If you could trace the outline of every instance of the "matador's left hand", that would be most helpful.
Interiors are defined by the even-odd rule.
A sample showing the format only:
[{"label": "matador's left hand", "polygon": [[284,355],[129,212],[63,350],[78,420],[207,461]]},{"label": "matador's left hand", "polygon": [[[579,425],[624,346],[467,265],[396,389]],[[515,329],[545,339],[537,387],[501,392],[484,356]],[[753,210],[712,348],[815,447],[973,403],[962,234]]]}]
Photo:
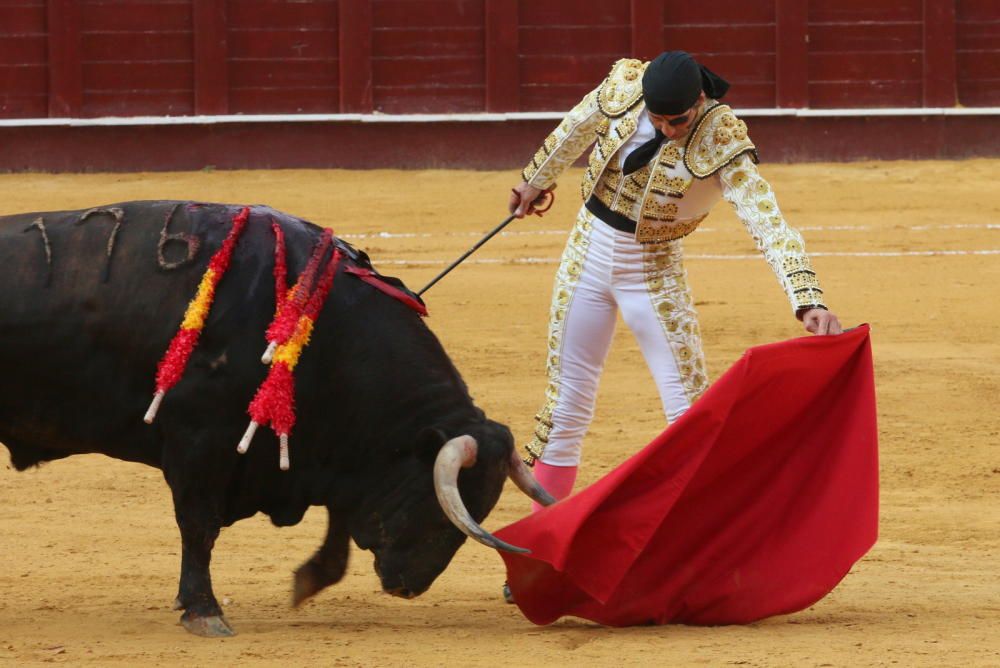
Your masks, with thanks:
[{"label": "matador's left hand", "polygon": [[834,335],[841,334],[843,330],[837,316],[831,312],[827,310],[819,308],[813,308],[804,312],[801,319],[806,330],[817,335]]}]

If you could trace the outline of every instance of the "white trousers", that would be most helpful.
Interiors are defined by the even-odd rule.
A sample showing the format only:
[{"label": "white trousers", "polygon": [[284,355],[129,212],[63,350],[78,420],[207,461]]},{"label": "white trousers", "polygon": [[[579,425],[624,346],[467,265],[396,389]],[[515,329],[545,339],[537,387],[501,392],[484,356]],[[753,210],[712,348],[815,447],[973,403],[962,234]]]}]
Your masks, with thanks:
[{"label": "white trousers", "polygon": [[624,321],[636,338],[657,387],[667,421],[676,420],[707,387],[700,333],[682,260],[681,241],[639,245],[630,234],[613,229],[582,207],[556,275],[550,321],[547,400],[538,416],[535,438],[527,448],[530,455],[554,466],[576,466],[580,463],[582,442],[593,416],[598,382],[612,339],[619,308]]}]

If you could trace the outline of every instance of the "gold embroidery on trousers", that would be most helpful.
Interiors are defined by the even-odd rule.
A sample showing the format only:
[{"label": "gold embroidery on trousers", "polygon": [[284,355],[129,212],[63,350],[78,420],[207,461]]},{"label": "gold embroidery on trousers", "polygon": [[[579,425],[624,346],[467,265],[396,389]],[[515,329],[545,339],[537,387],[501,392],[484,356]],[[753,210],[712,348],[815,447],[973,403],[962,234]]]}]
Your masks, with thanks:
[{"label": "gold embroidery on trousers", "polygon": [[708,387],[707,371],[702,350],[700,330],[685,272],[683,267],[681,241],[644,245],[644,274],[648,294],[678,368],[682,386],[689,402],[693,403]]},{"label": "gold embroidery on trousers", "polygon": [[546,401],[535,417],[536,423],[533,438],[525,447],[527,454],[526,461],[533,462],[541,457],[547,444],[552,427],[552,414],[558,398],[561,375],[560,355],[563,338],[565,318],[580,276],[589,246],[589,238],[592,227],[593,215],[581,206],[576,224],[568,239],[556,277],[550,312],[547,364],[548,383],[545,392]]}]

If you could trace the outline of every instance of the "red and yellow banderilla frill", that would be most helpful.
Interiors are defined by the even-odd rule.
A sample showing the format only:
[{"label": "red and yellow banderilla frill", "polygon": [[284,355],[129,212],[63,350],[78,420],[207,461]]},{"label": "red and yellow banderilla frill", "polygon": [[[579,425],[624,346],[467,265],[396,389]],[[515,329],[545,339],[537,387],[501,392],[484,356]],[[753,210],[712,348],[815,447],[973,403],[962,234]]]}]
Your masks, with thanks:
[{"label": "red and yellow banderilla frill", "polygon": [[[332,230],[324,229],[322,236],[315,246],[307,265],[290,291],[286,290],[286,274],[283,233],[279,235],[279,227],[276,232],[275,267],[276,301],[276,314],[266,333],[266,340],[270,343],[261,359],[263,363],[270,364],[276,348],[290,339],[294,333],[299,319],[314,286],[320,263],[332,241]],[[279,259],[277,244],[282,245],[282,252]]]},{"label": "red and yellow banderilla frill", "polygon": [[340,249],[336,249],[303,307],[297,308],[293,302],[299,294],[298,287],[305,289],[312,278],[304,276],[312,270],[314,275],[319,263],[313,264],[312,260],[323,257],[333,235],[326,229],[322,238],[317,244],[313,257],[297,283],[296,291],[282,306],[272,325],[276,337],[283,335],[285,331],[275,326],[281,318],[289,318],[290,309],[298,311],[298,316],[289,335],[278,341],[267,377],[258,390],[248,408],[251,421],[236,450],[242,454],[246,452],[259,425],[270,425],[279,438],[279,466],[281,470],[288,470],[290,466],[288,436],[295,422],[294,370],[304,348],[308,345],[316,319],[322,309],[333,283],[335,273],[342,256]]},{"label": "red and yellow banderilla frill", "polygon": [[217,285],[228,269],[234,249],[247,223],[250,211],[249,207],[244,207],[233,219],[233,226],[219,250],[214,254],[200,282],[195,296],[188,305],[182,324],[169,345],[167,350],[158,365],[154,397],[144,417],[144,421],[148,424],[153,422],[165,394],[170,389],[180,380],[203,329],[214,298]]}]

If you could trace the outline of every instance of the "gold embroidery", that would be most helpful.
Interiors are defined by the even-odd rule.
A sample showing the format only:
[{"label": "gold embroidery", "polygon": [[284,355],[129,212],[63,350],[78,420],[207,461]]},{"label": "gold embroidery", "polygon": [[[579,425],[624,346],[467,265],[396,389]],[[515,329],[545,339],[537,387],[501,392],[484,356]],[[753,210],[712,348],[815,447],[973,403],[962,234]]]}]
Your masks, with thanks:
[{"label": "gold embroidery", "polygon": [[708,385],[699,327],[681,258],[681,242],[674,241],[660,244],[651,244],[644,246],[644,269],[647,291],[664,333],[665,338],[673,354],[681,376],[681,382],[688,400],[693,403],[704,393]]},{"label": "gold embroidery", "polygon": [[747,136],[745,123],[736,118],[729,106],[722,104],[717,104],[705,113],[689,136],[684,153],[684,163],[692,174],[698,178],[707,178],[731,162],[740,155],[749,154],[756,162],[756,148]]},{"label": "gold embroidery", "polygon": [[522,171],[522,178],[533,186],[545,189],[552,187],[558,177],[594,140],[594,132],[603,118],[596,100],[597,94],[596,89],[584,97],[567,115],[557,127],[545,140],[530,162]]},{"label": "gold embroidery", "polygon": [[621,140],[623,140],[630,136],[636,130],[637,122],[633,117],[626,117],[616,124],[615,130]]},{"label": "gold embroidery", "polygon": [[719,172],[723,188],[723,195],[734,207],[739,217],[777,276],[794,310],[812,306],[823,306],[823,294],[804,247],[801,235],[786,223],[778,207],[772,188],[759,174],[748,155],[740,155]]},{"label": "gold embroidery", "polygon": [[679,176],[670,177],[662,170],[658,170],[654,173],[651,188],[652,191],[661,195],[669,196],[677,198],[682,198],[692,183]]},{"label": "gold embroidery", "polygon": [[659,156],[659,163],[671,168],[675,167],[682,157],[682,152],[680,148],[672,142],[670,142],[664,145]]},{"label": "gold embroidery", "polygon": [[662,221],[673,222],[676,218],[678,208],[677,204],[670,202],[662,204],[651,197],[646,203],[643,218],[645,220]]},{"label": "gold embroidery", "polygon": [[640,76],[647,64],[635,59],[621,59],[614,64],[611,71],[599,89],[597,100],[600,111],[608,117],[614,118],[622,115],[642,99],[642,90]]},{"label": "gold embroidery", "polygon": [[676,222],[672,219],[658,220],[644,217],[637,223],[635,237],[637,242],[645,244],[677,240],[693,232],[707,215],[706,214],[687,221]]},{"label": "gold embroidery", "polygon": [[524,447],[527,454],[526,461],[532,463],[541,457],[548,442],[552,426],[552,413],[558,398],[561,379],[560,354],[566,315],[579,279],[589,246],[589,234],[592,228],[591,222],[592,216],[586,209],[581,208],[576,225],[567,242],[556,277],[550,313],[547,365],[548,382],[545,393],[546,401],[535,417],[536,423],[532,440]]},{"label": "gold embroidery", "polygon": [[[640,200],[643,194],[645,186],[645,180],[641,181],[635,178],[638,172],[636,172],[624,179],[624,183],[621,192],[622,197],[627,199],[632,204]],[[633,216],[630,205],[626,211],[618,211],[627,217]]]}]

